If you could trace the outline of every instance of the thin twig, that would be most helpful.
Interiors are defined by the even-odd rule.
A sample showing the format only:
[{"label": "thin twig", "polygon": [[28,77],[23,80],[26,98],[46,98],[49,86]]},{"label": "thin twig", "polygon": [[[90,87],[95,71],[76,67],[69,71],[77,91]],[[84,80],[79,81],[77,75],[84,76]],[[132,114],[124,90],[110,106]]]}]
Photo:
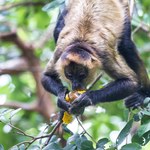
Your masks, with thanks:
[{"label": "thin twig", "polygon": [[21,130],[13,126],[10,126],[16,129],[21,133],[26,136],[32,138],[32,140],[30,141],[25,141],[17,144],[16,146],[18,146],[24,144],[28,144],[26,147],[27,150],[29,146],[37,140],[45,138],[49,138],[48,139],[45,144],[43,147],[45,147],[48,143],[47,142],[49,142],[51,138],[54,134],[58,127],[61,125],[62,121],[58,121],[56,125],[51,132],[52,133],[43,136],[42,134],[42,136],[34,137],[29,135],[25,133]]},{"label": "thin twig", "polygon": [[47,146],[51,138],[54,134],[55,132],[59,127],[62,123],[63,121],[62,120],[64,113],[63,109],[61,112],[60,110],[60,112],[57,124],[55,126],[49,135],[49,137],[45,143],[42,148],[46,146],[46,144]]},{"label": "thin twig", "polygon": [[91,90],[91,89],[99,79],[103,76],[103,72],[99,74],[99,75],[88,88],[87,90]]},{"label": "thin twig", "polygon": [[21,134],[30,138],[34,139],[34,137],[25,133],[25,132],[11,124],[12,123],[8,123],[9,126],[18,131],[20,132],[18,133],[22,133]]},{"label": "thin twig", "polygon": [[78,117],[76,115],[76,118],[79,124],[83,130],[92,140],[92,141],[96,143],[96,141],[94,139],[84,128]]},{"label": "thin twig", "polygon": [[141,30],[142,24],[142,23],[140,23],[132,32],[132,37],[140,28]]},{"label": "thin twig", "polygon": [[43,147],[47,146],[51,138],[59,127],[62,123],[62,120],[59,120],[56,125],[51,132],[48,137],[49,137],[45,143]]}]

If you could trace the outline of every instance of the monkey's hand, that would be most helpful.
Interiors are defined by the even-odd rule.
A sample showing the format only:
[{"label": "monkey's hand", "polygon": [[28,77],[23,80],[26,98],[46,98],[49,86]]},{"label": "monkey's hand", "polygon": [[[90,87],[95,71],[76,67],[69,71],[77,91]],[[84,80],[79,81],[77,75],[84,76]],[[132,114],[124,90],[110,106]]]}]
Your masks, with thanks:
[{"label": "monkey's hand", "polygon": [[137,92],[133,94],[125,99],[125,104],[127,108],[131,108],[135,109],[142,105],[143,105],[144,100],[146,97],[144,93],[140,92]]},{"label": "monkey's hand", "polygon": [[81,114],[81,112],[83,112],[85,107],[88,106],[92,105],[93,104],[91,98],[89,97],[87,93],[89,92],[87,92],[81,95],[76,99],[74,100],[69,110],[71,112],[69,113],[76,114]]},{"label": "monkey's hand", "polygon": [[66,111],[69,111],[69,109],[71,105],[72,104],[68,103],[65,99],[66,93],[68,93],[68,91],[66,88],[63,92],[59,93],[57,102],[57,106],[62,109]]}]

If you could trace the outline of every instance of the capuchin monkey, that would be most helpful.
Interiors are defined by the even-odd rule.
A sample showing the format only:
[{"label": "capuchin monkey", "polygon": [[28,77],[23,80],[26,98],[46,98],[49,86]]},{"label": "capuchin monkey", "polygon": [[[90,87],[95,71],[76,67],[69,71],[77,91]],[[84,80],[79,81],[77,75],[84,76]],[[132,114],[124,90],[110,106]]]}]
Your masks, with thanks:
[{"label": "capuchin monkey", "polygon": [[[45,89],[58,97],[57,106],[64,110],[72,113],[76,110],[79,110],[87,106],[94,105],[98,103],[109,102],[125,99],[125,104],[127,108],[136,108],[142,105],[145,98],[150,96],[150,82],[143,63],[138,54],[136,47],[131,38],[131,27],[128,4],[128,0],[69,0],[68,4],[60,14],[54,31],[54,38],[56,42],[56,47],[53,58],[48,63],[42,78],[42,83]],[[110,76],[113,80],[103,88],[95,91],[91,90],[86,91],[85,93],[81,95],[71,104],[65,101],[65,96],[69,91],[62,83],[62,81],[66,81],[72,84],[72,90],[81,90],[86,89],[101,72],[104,72]]]}]

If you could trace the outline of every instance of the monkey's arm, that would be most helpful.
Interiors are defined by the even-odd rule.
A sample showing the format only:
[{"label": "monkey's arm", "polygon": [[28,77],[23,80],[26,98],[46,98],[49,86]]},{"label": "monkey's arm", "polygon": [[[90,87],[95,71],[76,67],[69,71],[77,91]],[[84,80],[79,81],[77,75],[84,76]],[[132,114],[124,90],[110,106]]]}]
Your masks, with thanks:
[{"label": "monkey's arm", "polygon": [[55,96],[59,96],[59,94],[61,94],[65,89],[65,88],[62,84],[57,74],[58,73],[52,72],[44,72],[42,79],[42,84],[45,89],[49,92],[55,95]]},{"label": "monkey's arm", "polygon": [[59,108],[66,110],[67,112],[70,106],[70,104],[65,101],[65,96],[67,92],[68,94],[68,89],[64,86],[63,85],[57,73],[54,68],[55,66],[53,62],[54,61],[50,61],[47,66],[46,70],[43,74],[42,79],[42,84],[45,89],[49,92],[53,94],[58,97],[58,99],[57,103],[58,107],[61,107]]},{"label": "monkey's arm", "polygon": [[129,79],[125,78],[127,79],[119,79],[113,82],[112,82],[105,87],[99,90],[93,91],[89,91],[84,94],[83,94],[76,100],[75,100],[71,109],[72,114],[76,109],[77,109],[91,105],[94,105],[101,102],[110,102],[123,99],[124,98],[130,95],[134,92],[138,90],[138,85]]}]

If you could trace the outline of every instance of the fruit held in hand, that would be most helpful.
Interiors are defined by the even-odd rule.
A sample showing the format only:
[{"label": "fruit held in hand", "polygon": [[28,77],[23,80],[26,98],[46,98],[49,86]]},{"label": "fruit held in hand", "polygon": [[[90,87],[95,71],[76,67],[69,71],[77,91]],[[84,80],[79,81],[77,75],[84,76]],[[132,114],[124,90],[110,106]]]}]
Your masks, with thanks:
[{"label": "fruit held in hand", "polygon": [[[79,91],[74,91],[70,92],[67,94],[66,95],[65,100],[70,103],[71,103],[82,94],[87,91],[83,90],[77,90]],[[62,117],[63,123],[68,124],[72,122],[73,118],[73,117],[70,113],[66,112],[64,112],[63,119]],[[80,112],[79,113],[80,115]]]}]

